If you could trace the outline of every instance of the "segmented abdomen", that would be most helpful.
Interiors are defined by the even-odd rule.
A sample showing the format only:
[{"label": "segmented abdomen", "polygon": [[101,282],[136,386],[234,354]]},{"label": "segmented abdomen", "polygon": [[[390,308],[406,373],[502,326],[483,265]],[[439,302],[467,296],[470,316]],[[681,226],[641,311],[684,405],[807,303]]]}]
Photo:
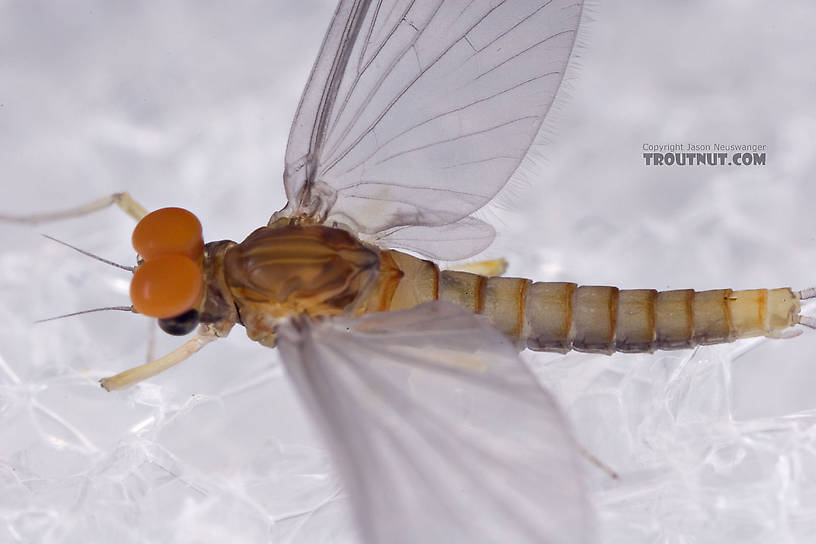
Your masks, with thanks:
[{"label": "segmented abdomen", "polygon": [[625,290],[603,286],[578,286],[572,283],[536,282],[520,278],[486,277],[459,271],[441,271],[433,263],[394,251],[388,252],[403,275],[395,285],[388,309],[402,309],[435,299],[446,300],[490,317],[496,327],[524,347],[539,351],[630,352],[649,352],[659,349],[686,349],[697,345],[730,342],[739,338],[774,334],[796,324],[800,308],[799,296],[788,288],[733,291],[729,289],[696,292],[692,290],[659,291],[647,289]]}]

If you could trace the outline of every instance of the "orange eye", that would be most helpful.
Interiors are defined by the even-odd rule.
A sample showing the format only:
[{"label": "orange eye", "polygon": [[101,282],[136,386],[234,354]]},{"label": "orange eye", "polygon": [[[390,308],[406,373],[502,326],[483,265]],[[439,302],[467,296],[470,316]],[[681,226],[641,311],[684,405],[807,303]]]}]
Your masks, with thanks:
[{"label": "orange eye", "polygon": [[147,215],[139,221],[133,232],[132,239],[133,247],[144,260],[148,261],[162,255],[173,254],[181,254],[186,255],[193,260],[198,260],[203,252],[202,226],[195,215],[188,211],[180,208],[171,207],[157,210]]},{"label": "orange eye", "polygon": [[158,318],[171,318],[182,314],[190,310],[199,302],[203,289],[203,280],[201,268],[190,259],[182,255],[165,255],[142,263],[134,272],[130,287],[131,302],[139,313]]}]

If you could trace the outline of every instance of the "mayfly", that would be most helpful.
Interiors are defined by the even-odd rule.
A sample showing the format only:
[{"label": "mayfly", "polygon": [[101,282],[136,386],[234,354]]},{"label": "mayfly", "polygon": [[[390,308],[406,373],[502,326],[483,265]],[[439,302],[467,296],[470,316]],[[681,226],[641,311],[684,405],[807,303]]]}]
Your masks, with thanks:
[{"label": "mayfly", "polygon": [[[580,2],[413,3],[345,1],[339,5],[295,117],[287,151],[285,181],[289,204],[243,242],[202,242],[200,223],[188,213],[172,207],[149,214],[124,193],[83,208],[81,214],[115,202],[139,220],[133,240],[140,257],[131,288],[135,310],[159,318],[164,331],[183,334],[202,324],[199,335],[165,358],[102,381],[110,390],[126,386],[178,362],[240,323],[261,344],[280,347],[289,373],[327,435],[352,496],[361,535],[369,541],[580,541],[588,538],[584,520],[588,514],[575,464],[574,446],[554,405],[517,360],[515,348],[601,352],[673,349],[779,332],[799,321],[799,294],[788,289],[708,292],[636,290],[544,283],[443,269],[398,249],[436,258],[461,259],[477,253],[492,239],[492,229],[470,215],[489,202],[515,171],[546,116],[567,66],[581,13]],[[473,314],[487,315],[493,328]]]}]

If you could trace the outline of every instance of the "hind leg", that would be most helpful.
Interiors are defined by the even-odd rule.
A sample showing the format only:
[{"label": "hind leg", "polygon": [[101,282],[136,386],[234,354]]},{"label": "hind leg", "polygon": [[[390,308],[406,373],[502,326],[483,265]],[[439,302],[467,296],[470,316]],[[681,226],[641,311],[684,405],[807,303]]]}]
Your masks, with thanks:
[{"label": "hind leg", "polygon": [[468,272],[490,277],[495,276],[501,276],[507,270],[507,263],[505,259],[501,258],[499,259],[487,260],[456,265],[446,269],[449,270]]}]

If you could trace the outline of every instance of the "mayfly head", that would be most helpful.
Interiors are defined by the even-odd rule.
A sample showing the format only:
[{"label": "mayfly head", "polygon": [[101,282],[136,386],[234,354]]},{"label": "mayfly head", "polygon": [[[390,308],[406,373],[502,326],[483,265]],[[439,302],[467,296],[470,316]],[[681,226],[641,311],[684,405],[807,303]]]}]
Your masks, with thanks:
[{"label": "mayfly head", "polygon": [[145,315],[158,318],[160,329],[172,335],[185,335],[195,329],[199,322],[199,309],[204,295],[204,274],[203,270],[204,248],[201,224],[194,214],[181,208],[170,207],[157,210],[143,217],[133,230],[132,244],[139,256],[138,264],[133,271],[133,276],[130,287],[130,297],[135,310]]},{"label": "mayfly head", "polygon": [[37,321],[42,322],[94,312],[112,310],[124,310],[157,318],[161,329],[170,335],[185,335],[193,331],[199,323],[199,307],[202,302],[204,290],[204,275],[203,270],[204,248],[201,224],[194,214],[184,209],[171,207],[157,210],[144,216],[135,227],[132,236],[132,244],[138,255],[138,264],[134,268],[110,261],[48,235],[43,236],[101,262],[132,272],[133,276],[130,287],[131,306],[117,306],[80,311],[44,319]]}]

